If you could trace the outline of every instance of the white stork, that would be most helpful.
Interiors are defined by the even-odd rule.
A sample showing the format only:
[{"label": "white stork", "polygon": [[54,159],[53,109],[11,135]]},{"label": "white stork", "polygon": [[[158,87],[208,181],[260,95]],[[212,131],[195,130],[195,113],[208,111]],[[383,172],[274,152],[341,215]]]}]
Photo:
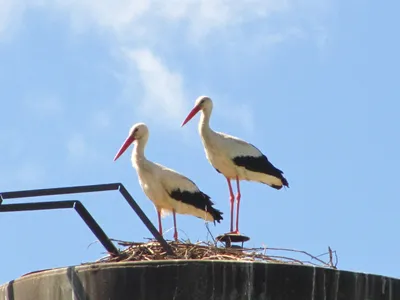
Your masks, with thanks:
[{"label": "white stork", "polygon": [[[183,122],[181,126],[183,126],[195,116],[200,110],[202,112],[198,128],[207,158],[216,171],[223,174],[226,178],[228,184],[230,196],[231,222],[231,232],[239,234],[239,206],[241,197],[240,188],[240,180],[254,181],[263,183],[279,190],[284,186],[289,187],[288,182],[283,176],[283,172],[275,167],[261,151],[251,144],[244,141],[236,137],[222,133],[213,131],[210,127],[209,123],[213,105],[212,100],[206,96],[201,96],[197,98],[194,107]],[[237,183],[237,194],[236,198],[237,202],[236,228],[233,232],[233,222],[234,196],[231,184],[231,179],[235,179]]]},{"label": "white stork", "polygon": [[134,168],[136,169],[141,187],[145,194],[154,204],[158,213],[159,231],[162,236],[162,230],[161,215],[165,215],[171,212],[173,213],[174,229],[174,239],[178,241],[178,236],[176,224],[176,213],[192,215],[206,220],[220,223],[222,219],[222,212],[214,208],[209,196],[199,190],[195,183],[189,179],[173,170],[152,162],[146,159],[144,152],[149,136],[149,131],[147,126],[143,123],[137,123],[131,128],[128,136],[116,155],[114,161],[118,159],[135,140],[137,142],[132,154],[131,160]]}]

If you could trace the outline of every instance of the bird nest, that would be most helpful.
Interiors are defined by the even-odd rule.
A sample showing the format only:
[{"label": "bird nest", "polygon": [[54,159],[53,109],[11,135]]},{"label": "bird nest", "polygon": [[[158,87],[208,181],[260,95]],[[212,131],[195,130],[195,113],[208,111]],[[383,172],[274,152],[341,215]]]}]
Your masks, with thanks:
[{"label": "bird nest", "polygon": [[109,255],[98,260],[96,263],[125,262],[130,261],[144,261],[167,260],[219,260],[240,261],[257,262],[278,263],[302,265],[309,265],[336,269],[338,260],[336,252],[329,247],[327,252],[316,256],[312,255],[305,251],[291,249],[262,247],[258,248],[241,248],[231,247],[233,248],[218,247],[216,243],[210,242],[196,242],[198,243],[168,241],[169,246],[172,248],[174,255],[168,255],[164,248],[156,241],[142,242],[133,242],[117,241],[119,245],[126,247],[125,249],[121,250],[118,256]]}]

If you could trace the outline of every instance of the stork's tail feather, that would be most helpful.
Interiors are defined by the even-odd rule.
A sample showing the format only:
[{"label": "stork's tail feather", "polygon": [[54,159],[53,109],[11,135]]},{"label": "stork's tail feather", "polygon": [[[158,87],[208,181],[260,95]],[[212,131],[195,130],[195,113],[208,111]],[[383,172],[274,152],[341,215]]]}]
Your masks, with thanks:
[{"label": "stork's tail feather", "polygon": [[214,208],[212,206],[210,207],[206,207],[206,210],[210,213],[214,220],[214,225],[216,221],[217,222],[220,223],[221,220],[223,220],[222,214],[224,213],[220,211],[219,210]]},{"label": "stork's tail feather", "polygon": [[[284,186],[288,188],[289,188],[289,184],[285,177],[284,177],[281,172],[280,177],[280,179],[282,183],[283,184],[278,185],[269,183],[265,183],[267,184],[271,186],[273,188],[279,190],[283,188],[281,187],[285,187]],[[266,182],[262,182],[264,183]]]},{"label": "stork's tail feather", "polygon": [[206,194],[202,192],[201,192],[203,196],[207,203],[206,204],[204,210],[210,214],[213,217],[214,221],[214,225],[216,221],[217,222],[220,223],[221,220],[223,220],[222,214],[224,213],[213,207],[214,204],[210,197]]},{"label": "stork's tail feather", "polygon": [[287,186],[285,187],[289,188],[289,184],[286,178],[285,177],[284,178],[282,174],[282,178],[281,178],[283,186]]}]

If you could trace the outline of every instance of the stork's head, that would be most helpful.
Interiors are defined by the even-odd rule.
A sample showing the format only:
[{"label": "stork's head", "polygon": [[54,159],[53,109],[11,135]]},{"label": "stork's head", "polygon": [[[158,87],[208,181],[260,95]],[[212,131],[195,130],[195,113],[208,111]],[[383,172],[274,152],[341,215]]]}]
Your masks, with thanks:
[{"label": "stork's head", "polygon": [[114,161],[118,159],[129,147],[134,141],[139,141],[144,138],[148,138],[149,132],[148,127],[143,123],[138,123],[134,125],[133,125],[130,130],[128,136],[119,150],[114,159]]},{"label": "stork's head", "polygon": [[183,126],[188,122],[200,111],[204,112],[202,113],[210,114],[213,106],[212,99],[207,96],[201,96],[196,99],[194,108],[191,111],[183,122],[181,126]]}]

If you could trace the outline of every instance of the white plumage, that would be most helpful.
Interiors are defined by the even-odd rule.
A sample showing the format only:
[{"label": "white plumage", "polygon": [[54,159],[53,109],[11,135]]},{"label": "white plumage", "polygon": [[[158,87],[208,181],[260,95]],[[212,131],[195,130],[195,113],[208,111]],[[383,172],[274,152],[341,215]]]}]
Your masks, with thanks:
[{"label": "white plumage", "polygon": [[[239,205],[241,196],[240,191],[240,180],[254,181],[266,184],[276,189],[281,189],[283,185],[288,187],[288,182],[284,177],[282,171],[274,167],[263,153],[253,145],[236,137],[222,133],[213,131],[210,127],[209,123],[213,106],[213,102],[209,97],[201,96],[196,100],[195,105],[182,124],[184,125],[200,111],[202,112],[198,128],[207,158],[214,168],[225,176],[227,180],[230,194],[231,210],[231,232],[239,233],[238,225],[239,213]],[[236,228],[233,232],[233,205],[234,197],[230,181],[233,179],[237,180],[237,207]]]},{"label": "white plumage", "polygon": [[161,215],[165,215],[172,212],[174,219],[174,239],[178,239],[175,213],[192,215],[208,221],[220,222],[222,213],[216,209],[212,207],[213,204],[209,196],[200,191],[194,182],[173,170],[159,164],[147,160],[144,154],[144,150],[148,140],[149,134],[148,128],[144,123],[139,123],[134,125],[131,129],[128,137],[113,160],[118,159],[133,142],[136,141],[136,145],[132,153],[132,163],[137,172],[140,184],[142,189],[146,195],[154,204],[158,213],[159,229],[161,235],[162,233]]}]

